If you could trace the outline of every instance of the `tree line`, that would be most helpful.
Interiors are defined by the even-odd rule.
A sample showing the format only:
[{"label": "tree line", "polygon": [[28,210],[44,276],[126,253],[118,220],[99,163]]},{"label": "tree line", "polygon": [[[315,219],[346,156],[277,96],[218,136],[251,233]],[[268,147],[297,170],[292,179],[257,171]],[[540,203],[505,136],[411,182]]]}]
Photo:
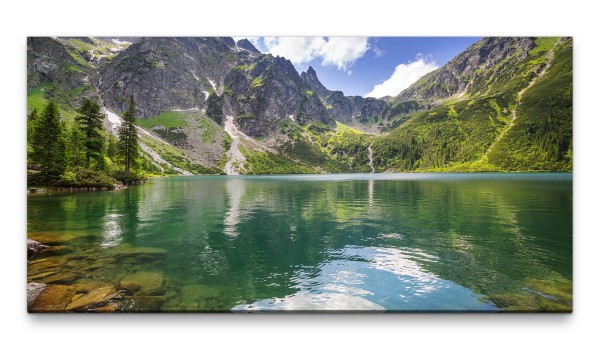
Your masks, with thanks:
[{"label": "tree line", "polygon": [[28,116],[28,141],[30,145],[29,156],[34,172],[28,175],[28,185],[92,187],[113,187],[116,180],[126,183],[143,180],[144,172],[140,168],[140,160],[137,132],[135,124],[135,101],[132,95],[118,131],[117,139],[110,132],[106,138],[103,131],[103,115],[97,102],[85,98],[78,110],[74,121],[69,128],[62,119],[57,103],[51,98],[39,115],[36,108]]}]

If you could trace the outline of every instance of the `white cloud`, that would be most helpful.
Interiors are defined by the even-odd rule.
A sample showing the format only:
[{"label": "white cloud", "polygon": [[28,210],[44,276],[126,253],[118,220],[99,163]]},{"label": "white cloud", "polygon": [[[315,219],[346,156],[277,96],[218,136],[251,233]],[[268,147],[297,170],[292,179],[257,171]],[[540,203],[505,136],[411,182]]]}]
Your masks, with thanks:
[{"label": "white cloud", "polygon": [[339,69],[346,70],[348,65],[364,55],[368,49],[368,39],[365,37],[330,37],[322,47],[320,52],[323,58],[323,65],[334,65]]},{"label": "white cloud", "polygon": [[372,91],[367,94],[366,97],[375,97],[377,98],[387,96],[395,96],[415,82],[420,78],[429,72],[433,71],[439,67],[435,61],[427,61],[419,56],[417,61],[401,64],[396,67],[392,76],[380,84],[375,85]]},{"label": "white cloud", "polygon": [[309,62],[315,59],[322,59],[322,65],[332,65],[337,67],[338,69],[346,71],[353,62],[364,55],[369,48],[367,37],[331,37],[327,38],[323,37],[263,37],[265,45],[269,53],[287,58],[295,64],[300,64]]},{"label": "white cloud", "polygon": [[294,64],[299,64],[313,60],[318,54],[320,48],[324,45],[325,41],[323,37],[265,37],[264,41],[269,53],[273,54],[275,56],[281,56],[291,60]]}]

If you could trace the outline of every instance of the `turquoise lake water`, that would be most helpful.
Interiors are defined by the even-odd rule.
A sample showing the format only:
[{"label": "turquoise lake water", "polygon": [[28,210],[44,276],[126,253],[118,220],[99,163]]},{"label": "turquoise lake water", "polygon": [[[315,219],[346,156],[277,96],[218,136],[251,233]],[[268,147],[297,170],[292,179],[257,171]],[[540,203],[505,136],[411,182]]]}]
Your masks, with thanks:
[{"label": "turquoise lake water", "polygon": [[[226,311],[267,310],[502,311],[569,311],[572,306],[572,174],[538,173],[458,174],[406,174],[287,175],[277,176],[209,176],[154,178],[146,184],[119,191],[34,194],[28,196],[28,237],[55,240],[59,249],[45,257],[56,264],[52,276],[38,275],[37,282],[49,277],[63,286],[93,280],[116,285],[129,277],[150,273],[163,279],[162,286],[152,294],[151,307],[141,298],[127,308],[131,311]],[[44,270],[29,266],[30,277]]]}]

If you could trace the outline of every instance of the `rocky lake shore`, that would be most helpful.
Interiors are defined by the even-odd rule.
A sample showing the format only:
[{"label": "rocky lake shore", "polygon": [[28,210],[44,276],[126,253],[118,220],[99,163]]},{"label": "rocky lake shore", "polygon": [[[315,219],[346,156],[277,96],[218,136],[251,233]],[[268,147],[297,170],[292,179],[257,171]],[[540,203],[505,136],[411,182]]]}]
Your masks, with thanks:
[{"label": "rocky lake shore", "polygon": [[175,286],[167,280],[162,272],[156,271],[155,265],[166,256],[166,250],[153,247],[134,247],[127,245],[119,245],[102,254],[98,254],[72,249],[72,241],[86,236],[75,236],[71,234],[36,234],[35,239],[27,239],[28,260],[27,297],[27,311],[32,313],[70,312],[171,312],[212,310],[221,311],[226,309],[218,303],[220,294],[218,290],[202,285],[193,285]]}]

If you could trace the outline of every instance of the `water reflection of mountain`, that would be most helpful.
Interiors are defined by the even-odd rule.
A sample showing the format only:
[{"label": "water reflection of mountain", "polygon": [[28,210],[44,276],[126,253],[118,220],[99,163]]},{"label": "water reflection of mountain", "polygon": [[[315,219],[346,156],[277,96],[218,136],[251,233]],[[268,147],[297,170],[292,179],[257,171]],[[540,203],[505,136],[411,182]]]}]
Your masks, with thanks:
[{"label": "water reflection of mountain", "polygon": [[[373,245],[421,249],[441,260],[434,263],[416,258],[426,271],[440,278],[470,289],[479,294],[504,293],[521,289],[531,279],[554,279],[570,282],[570,250],[565,255],[553,257],[557,247],[570,246],[571,230],[570,210],[571,206],[570,190],[557,186],[558,192],[530,181],[493,184],[486,182],[459,182],[455,183],[379,181],[370,180],[329,184],[325,183],[314,189],[304,190],[301,183],[286,187],[285,191],[274,188],[270,192],[279,198],[277,210],[298,211],[291,205],[300,206],[301,213],[277,219],[288,221],[279,227],[269,219],[269,215],[257,212],[254,217],[263,221],[263,228],[270,226],[271,233],[260,233],[262,242],[254,242],[280,249],[295,249],[288,257],[291,263],[271,263],[268,267],[272,266],[285,268],[296,262],[307,267],[323,268],[331,255],[325,254],[315,257],[310,251],[324,245],[331,250],[339,250],[351,245],[369,246]],[[252,232],[255,220],[249,220],[247,237],[254,239],[259,236]],[[297,238],[282,236],[289,234],[287,224],[299,231]],[[547,201],[559,201],[548,210]],[[250,198],[247,203],[258,207],[265,203],[252,203]],[[276,249],[266,250],[262,253],[278,253]],[[556,211],[567,211],[567,217]],[[311,275],[317,277],[321,274],[316,272]],[[555,234],[548,239],[548,233]],[[292,245],[288,240],[295,240]]]},{"label": "water reflection of mountain", "polygon": [[360,179],[299,179],[295,177],[199,177],[158,179],[149,184],[122,191],[67,195],[52,200],[53,208],[47,208],[31,199],[28,205],[29,224],[44,220],[44,228],[96,234],[95,248],[110,248],[121,244],[156,247],[168,250],[167,256],[158,266],[173,285],[200,284],[222,290],[223,307],[253,304],[277,307],[320,304],[338,307],[348,304],[388,308],[411,302],[420,304],[421,309],[433,303],[443,305],[450,297],[461,303],[481,304],[479,296],[520,291],[532,281],[571,282],[572,232],[572,193],[570,180],[551,182],[531,180],[386,180],[377,175],[366,175]]}]

